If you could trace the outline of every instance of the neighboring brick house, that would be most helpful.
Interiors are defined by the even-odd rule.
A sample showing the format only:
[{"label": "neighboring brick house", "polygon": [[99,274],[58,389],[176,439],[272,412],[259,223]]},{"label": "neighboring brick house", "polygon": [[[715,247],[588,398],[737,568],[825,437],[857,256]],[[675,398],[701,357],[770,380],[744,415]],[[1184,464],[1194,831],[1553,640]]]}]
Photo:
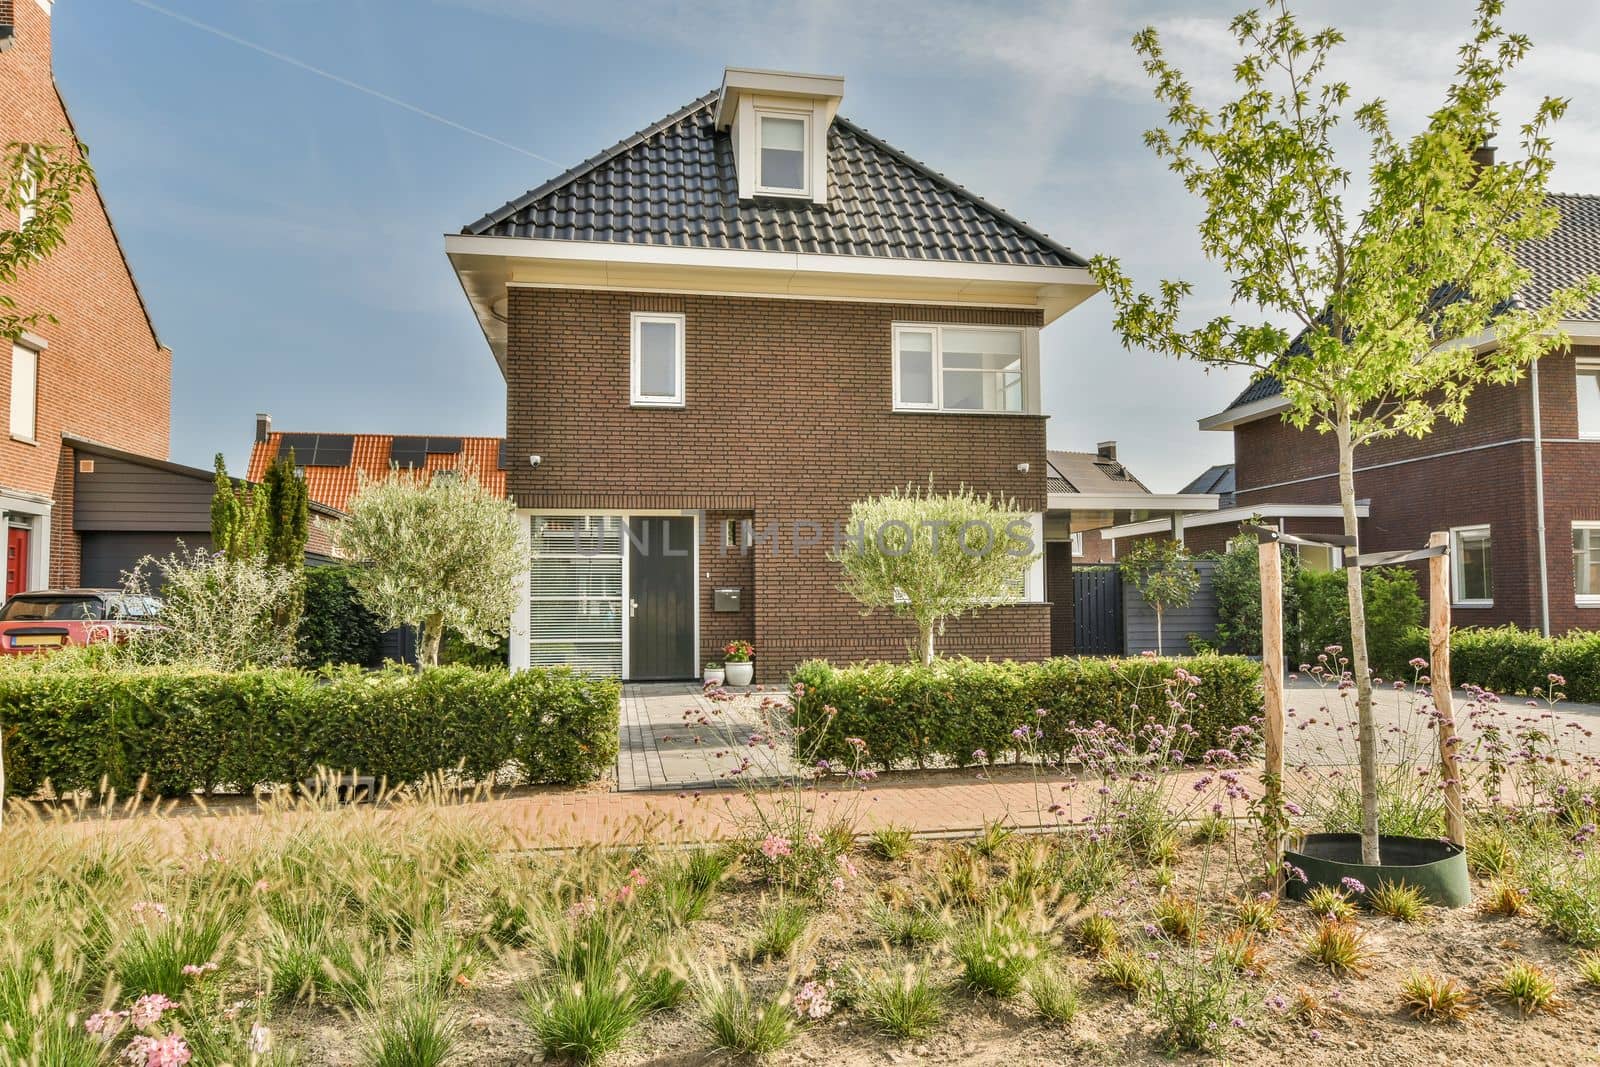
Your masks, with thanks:
[{"label": "neighboring brick house", "polygon": [[[1600,413],[1600,306],[1592,306],[1562,324],[1571,341],[1570,349],[1543,357],[1520,383],[1477,389],[1460,425],[1442,420],[1428,437],[1384,440],[1358,449],[1355,459],[1355,493],[1367,504],[1360,530],[1362,551],[1419,548],[1436,529],[1452,532],[1453,621],[1458,625],[1515,624],[1559,634],[1573,628],[1600,629]],[[1246,388],[1226,410],[1200,421],[1203,429],[1233,432],[1237,514],[1337,508],[1336,452],[1331,435],[1296,430],[1280,417],[1285,408],[1277,381],[1265,376]],[[1545,294],[1600,269],[1600,197],[1552,194],[1562,219],[1556,233],[1518,253],[1533,275],[1523,299],[1534,304]],[[1293,532],[1338,532],[1337,518],[1296,521]]]},{"label": "neighboring brick house", "polygon": [[345,433],[274,432],[270,415],[258,415],[247,475],[251,481],[260,481],[270,464],[293,449],[297,466],[303,473],[310,501],[344,512],[362,477],[381,480],[394,468],[424,472],[428,476],[470,468],[480,483],[497,497],[506,495],[505,446],[503,438]]},{"label": "neighboring brick house", "polygon": [[[6,397],[10,431],[0,439],[0,505],[7,536],[7,595],[26,588],[77,585],[81,578],[82,535],[74,517],[75,436],[147,458],[169,455],[171,356],[156,335],[96,185],[79,193],[65,243],[45,260],[26,269],[10,291],[20,312],[54,315],[0,354],[0,390]],[[76,144],[72,124],[53,78],[49,0],[0,1],[0,144],[19,141],[64,146]],[[15,229],[20,219],[3,217],[0,227]]]},{"label": "neighboring brick house", "polygon": [[[840,569],[826,557],[853,501],[908,485],[975,488],[1011,497],[1042,532],[1047,469],[1037,332],[1096,291],[1081,257],[837,115],[842,78],[729,69],[718,89],[446,238],[446,249],[507,381],[508,489],[533,537],[528,592],[513,629],[512,664],[565,662],[634,679],[691,677],[734,638],[755,642],[759,680],[774,681],[800,659],[904,658],[915,636],[909,621],[880,612],[868,617],[839,589]],[[1042,560],[1029,575],[1020,599],[951,623],[939,647],[950,654],[1039,659],[1052,649]],[[655,550],[623,536],[622,519]]]}]

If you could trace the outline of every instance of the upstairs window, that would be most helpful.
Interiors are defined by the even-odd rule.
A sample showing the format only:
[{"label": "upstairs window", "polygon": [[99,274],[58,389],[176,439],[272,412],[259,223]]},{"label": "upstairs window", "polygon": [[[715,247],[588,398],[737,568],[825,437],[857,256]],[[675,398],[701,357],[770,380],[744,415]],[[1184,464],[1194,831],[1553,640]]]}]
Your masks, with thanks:
[{"label": "upstairs window", "polygon": [[894,407],[900,410],[932,410],[978,412],[1021,413],[1027,410],[1027,331],[1021,328],[987,328],[922,325],[900,325],[894,331]]},{"label": "upstairs window", "polygon": [[809,118],[799,114],[775,113],[758,113],[758,172],[757,191],[789,195],[808,195],[806,148]]},{"label": "upstairs window", "polygon": [[1577,604],[1587,606],[1600,606],[1600,522],[1580,522],[1573,525],[1573,545],[1575,594]]},{"label": "upstairs window", "polygon": [[637,406],[683,406],[685,401],[684,332],[684,316],[675,314],[633,313],[631,321],[631,402]]},{"label": "upstairs window", "polygon": [[32,442],[36,437],[38,352],[21,344],[13,343],[12,350],[10,394],[9,404],[10,434],[13,439]]},{"label": "upstairs window", "polygon": [[1458,528],[1451,531],[1453,600],[1457,606],[1493,606],[1490,527],[1486,526]]},{"label": "upstairs window", "polygon": [[1577,359],[1577,405],[1579,433],[1581,437],[1600,439],[1600,358]]}]

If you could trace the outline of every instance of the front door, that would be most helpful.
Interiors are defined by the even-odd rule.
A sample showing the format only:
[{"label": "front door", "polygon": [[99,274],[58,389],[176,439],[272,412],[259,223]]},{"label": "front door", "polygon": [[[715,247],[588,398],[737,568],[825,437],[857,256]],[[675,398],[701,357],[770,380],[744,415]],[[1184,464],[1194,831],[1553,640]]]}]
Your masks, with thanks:
[{"label": "front door", "polygon": [[628,677],[635,681],[686,679],[697,677],[695,622],[694,572],[695,563],[694,518],[648,516],[628,519],[629,559],[629,650]]},{"label": "front door", "polygon": [[17,594],[28,590],[28,562],[30,542],[30,530],[19,527],[8,527],[5,597],[9,598]]}]

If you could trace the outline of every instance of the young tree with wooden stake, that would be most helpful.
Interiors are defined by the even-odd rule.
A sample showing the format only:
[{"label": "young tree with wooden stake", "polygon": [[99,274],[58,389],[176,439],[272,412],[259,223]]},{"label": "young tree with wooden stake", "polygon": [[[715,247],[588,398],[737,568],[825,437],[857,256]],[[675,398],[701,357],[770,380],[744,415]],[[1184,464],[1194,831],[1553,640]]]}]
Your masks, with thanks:
[{"label": "young tree with wooden stake", "polygon": [[[1409,140],[1395,135],[1384,100],[1351,105],[1351,86],[1326,76],[1327,59],[1344,37],[1331,27],[1308,35],[1282,0],[1272,0],[1265,14],[1249,10],[1231,22],[1241,53],[1232,71],[1240,94],[1214,110],[1197,102],[1192,84],[1166,57],[1155,29],[1142,30],[1132,41],[1167,113],[1168,129],[1150,130],[1144,140],[1204,203],[1201,249],[1230,274],[1233,299],[1259,322],[1223,315],[1189,328],[1179,322],[1190,284],[1164,281],[1156,294],[1139,292],[1114,259],[1098,257],[1090,269],[1111,298],[1122,343],[1218,366],[1243,366],[1280,384],[1290,424],[1334,435],[1344,534],[1357,536],[1354,454],[1361,445],[1400,435],[1424,437],[1440,418],[1459,423],[1476,386],[1519,381],[1533,359],[1565,343],[1559,322],[1600,295],[1600,278],[1582,278],[1535,303],[1518,300],[1530,276],[1515,255],[1519,246],[1552,233],[1559,215],[1544,195],[1553,162],[1549,130],[1567,109],[1566,100],[1545,97],[1519,130],[1518,161],[1486,163],[1478,152],[1501,125],[1497,108],[1508,75],[1530,50],[1528,38],[1502,29],[1500,0],[1481,0],[1444,99]],[[1351,667],[1358,696],[1363,863],[1379,864],[1376,746],[1360,570],[1349,568],[1347,589],[1352,627]],[[1358,205],[1349,205],[1353,176],[1334,146],[1347,119],[1368,141],[1368,172]]]},{"label": "young tree with wooden stake", "polygon": [[1163,615],[1168,609],[1186,607],[1200,586],[1200,576],[1183,544],[1174,540],[1147,539],[1136,542],[1120,561],[1120,570],[1135,586],[1156,615],[1157,655],[1163,655]]}]

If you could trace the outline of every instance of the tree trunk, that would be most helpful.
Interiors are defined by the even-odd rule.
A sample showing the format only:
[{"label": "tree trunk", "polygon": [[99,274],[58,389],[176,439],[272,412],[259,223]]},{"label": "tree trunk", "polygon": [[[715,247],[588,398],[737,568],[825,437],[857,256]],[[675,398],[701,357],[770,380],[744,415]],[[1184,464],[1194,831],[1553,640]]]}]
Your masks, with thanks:
[{"label": "tree trunk", "polygon": [[1163,613],[1161,605],[1158,603],[1153,605],[1156,617],[1157,657],[1164,655],[1162,634],[1163,620]]},{"label": "tree trunk", "polygon": [[918,645],[920,658],[924,666],[931,666],[934,658],[934,624],[930,622],[919,622],[919,638]]},{"label": "tree trunk", "polygon": [[[1347,589],[1351,634],[1350,665],[1357,691],[1359,757],[1361,777],[1361,848],[1363,864],[1376,865],[1380,863],[1376,737],[1365,620],[1364,596],[1360,568],[1353,565],[1359,544],[1348,546],[1346,562]],[[1352,539],[1359,536],[1353,475],[1353,454],[1351,414],[1342,408],[1337,415],[1336,433],[1338,445],[1339,481],[1344,533]]]},{"label": "tree trunk", "polygon": [[421,645],[419,652],[419,661],[423,667],[438,667],[444,626],[443,613],[436,613],[425,618],[423,622]]}]

